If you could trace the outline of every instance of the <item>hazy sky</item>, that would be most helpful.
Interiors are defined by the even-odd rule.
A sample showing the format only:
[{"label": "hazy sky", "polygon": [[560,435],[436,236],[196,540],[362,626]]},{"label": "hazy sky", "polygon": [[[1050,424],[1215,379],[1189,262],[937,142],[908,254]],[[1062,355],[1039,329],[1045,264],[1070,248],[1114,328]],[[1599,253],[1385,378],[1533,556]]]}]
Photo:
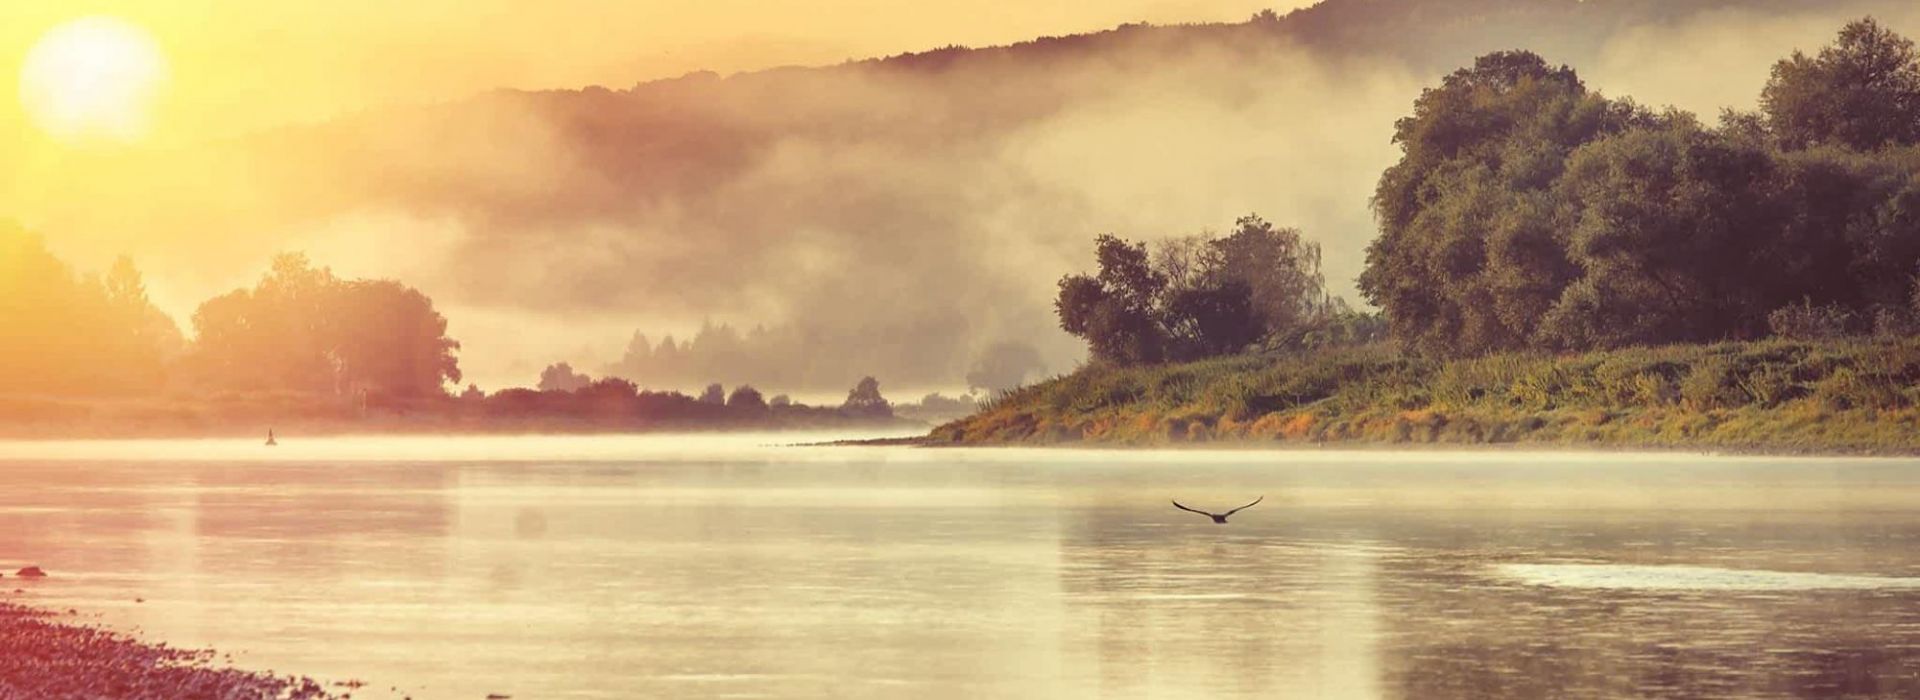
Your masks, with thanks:
[{"label": "hazy sky", "polygon": [[[152,138],[162,141],[194,140],[291,121],[308,121],[376,105],[446,99],[496,87],[553,88],[599,84],[617,87],[703,68],[726,72],[789,64],[821,64],[955,44],[984,45],[1100,29],[1131,21],[1162,23],[1239,20],[1262,8],[1290,9],[1305,0],[1000,0],[816,0],[804,3],[745,0],[541,0],[371,0],[238,2],[227,0],[73,0],[0,3],[0,85],[7,97],[18,93],[19,66],[33,44],[50,29],[77,17],[114,16],[152,32],[170,64],[170,82],[157,107]],[[15,99],[0,102],[0,123],[15,147],[44,147]]]}]

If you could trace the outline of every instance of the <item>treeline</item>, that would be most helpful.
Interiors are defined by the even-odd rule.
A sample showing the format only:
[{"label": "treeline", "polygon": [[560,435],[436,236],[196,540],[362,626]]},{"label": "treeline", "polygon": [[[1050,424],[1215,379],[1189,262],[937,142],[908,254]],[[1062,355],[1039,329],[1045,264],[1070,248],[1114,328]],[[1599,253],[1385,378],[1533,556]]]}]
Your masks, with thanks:
[{"label": "treeline", "polygon": [[1814,55],[1797,53],[1775,64],[1756,113],[1727,112],[1714,127],[1683,111],[1652,112],[1626,99],[1610,99],[1588,90],[1573,70],[1524,51],[1488,54],[1422,94],[1393,136],[1404,154],[1380,179],[1373,204],[1383,232],[1370,248],[1359,287],[1386,315],[1393,337],[1422,353],[1456,357],[1519,349],[1562,351],[1768,336],[1815,337],[1869,332],[1910,334],[1919,302],[1914,283],[1920,244],[1920,65],[1912,42],[1865,18],[1845,26],[1837,42]]},{"label": "treeline", "polygon": [[837,406],[809,406],[779,394],[769,399],[751,385],[739,385],[729,392],[720,384],[711,384],[697,397],[675,391],[645,391],[631,381],[617,377],[592,378],[574,371],[567,363],[558,363],[544,370],[538,389],[511,388],[487,394],[471,386],[458,397],[459,411],[471,416],[508,421],[534,418],[603,424],[766,425],[822,425],[845,421],[884,422],[894,418],[893,405],[881,394],[879,382],[871,377],[862,378],[848,393],[846,400]]},{"label": "treeline", "polygon": [[[620,360],[604,368],[603,373],[655,386],[696,386],[715,377],[730,377],[750,382],[799,390],[836,386],[845,381],[848,365],[892,369],[903,375],[914,375],[918,359],[889,347],[886,338],[923,335],[928,329],[905,327],[863,329],[857,333],[871,338],[859,343],[846,336],[857,334],[788,324],[769,328],[760,325],[744,331],[725,323],[706,322],[693,336],[678,340],[670,333],[653,342],[644,332],[635,331]],[[1045,367],[1032,344],[1006,340],[981,349],[965,367],[968,386],[989,392],[1011,389],[1044,374]],[[864,346],[868,357],[848,357],[848,347]],[[945,323],[929,318],[927,323]]]},{"label": "treeline", "polygon": [[172,319],[152,306],[139,271],[124,256],[103,276],[78,274],[48,251],[39,237],[11,224],[0,229],[0,326],[8,335],[0,347],[0,394],[79,397],[124,397],[171,393],[275,392],[379,396],[402,399],[444,395],[443,384],[461,377],[454,353],[460,345],[445,335],[446,321],[421,292],[391,280],[341,279],[298,254],[279,255],[258,283],[205,301],[193,316],[194,337],[189,342]]},{"label": "treeline", "polygon": [[45,395],[110,396],[154,391],[165,383],[167,366],[185,351],[186,342],[174,322],[149,302],[141,276],[128,259],[119,259],[105,275],[78,275],[49,252],[39,238],[16,225],[0,220],[0,385],[15,393]]},{"label": "treeline", "polygon": [[40,238],[12,224],[0,228],[0,347],[0,419],[26,434],[52,434],[48,425],[84,426],[86,434],[200,432],[234,426],[285,423],[342,431],[387,420],[422,429],[708,427],[816,426],[894,420],[893,408],[871,376],[858,382],[838,406],[809,406],[741,384],[728,393],[717,383],[697,397],[673,391],[648,391],[621,377],[590,378],[562,364],[547,369],[538,389],[510,388],[489,394],[470,384],[457,398],[446,391],[463,377],[456,357],[461,345],[447,335],[447,322],[425,294],[394,280],[345,279],[297,254],[278,255],[258,282],[202,302],[192,317],[192,339],[149,301],[141,274],[123,257],[104,275],[79,275],[48,251]]}]

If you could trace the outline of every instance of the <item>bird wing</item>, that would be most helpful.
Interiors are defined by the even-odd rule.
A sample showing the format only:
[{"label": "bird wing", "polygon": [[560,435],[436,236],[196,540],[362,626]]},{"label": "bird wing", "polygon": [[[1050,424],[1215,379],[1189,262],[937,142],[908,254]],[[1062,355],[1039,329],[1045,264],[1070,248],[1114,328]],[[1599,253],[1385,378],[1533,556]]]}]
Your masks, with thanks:
[{"label": "bird wing", "polygon": [[1264,499],[1264,495],[1262,495],[1255,500],[1255,501],[1243,506],[1231,510],[1226,513],[1227,517],[1240,511],[1258,504]]},{"label": "bird wing", "polygon": [[1187,507],[1177,502],[1177,500],[1173,500],[1172,503],[1178,509],[1194,513],[1205,515],[1213,518],[1214,514],[1208,512]]}]

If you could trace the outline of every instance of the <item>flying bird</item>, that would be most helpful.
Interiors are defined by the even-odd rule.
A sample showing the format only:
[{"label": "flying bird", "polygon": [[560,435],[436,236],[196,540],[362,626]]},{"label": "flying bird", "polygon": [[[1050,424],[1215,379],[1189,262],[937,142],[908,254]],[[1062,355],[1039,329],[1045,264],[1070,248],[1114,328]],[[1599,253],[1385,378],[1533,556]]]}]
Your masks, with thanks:
[{"label": "flying bird", "polygon": [[1264,499],[1263,495],[1252,502],[1221,514],[1217,514],[1187,507],[1173,499],[1172,503],[1177,509],[1208,516],[1217,524],[1227,524],[1230,516],[1240,511],[1258,504]]}]

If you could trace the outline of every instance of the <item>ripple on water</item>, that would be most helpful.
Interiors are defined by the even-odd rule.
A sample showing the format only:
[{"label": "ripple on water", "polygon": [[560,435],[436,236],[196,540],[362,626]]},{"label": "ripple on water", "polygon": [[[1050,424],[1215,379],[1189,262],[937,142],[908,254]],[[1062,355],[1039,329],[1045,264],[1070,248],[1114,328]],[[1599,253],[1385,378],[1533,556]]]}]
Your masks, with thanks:
[{"label": "ripple on water", "polygon": [[1920,589],[1920,577],[1898,577],[1734,569],[1676,565],[1560,564],[1506,564],[1496,567],[1499,574],[1529,585],[1586,589],[1776,591],[1816,590],[1895,590]]}]

